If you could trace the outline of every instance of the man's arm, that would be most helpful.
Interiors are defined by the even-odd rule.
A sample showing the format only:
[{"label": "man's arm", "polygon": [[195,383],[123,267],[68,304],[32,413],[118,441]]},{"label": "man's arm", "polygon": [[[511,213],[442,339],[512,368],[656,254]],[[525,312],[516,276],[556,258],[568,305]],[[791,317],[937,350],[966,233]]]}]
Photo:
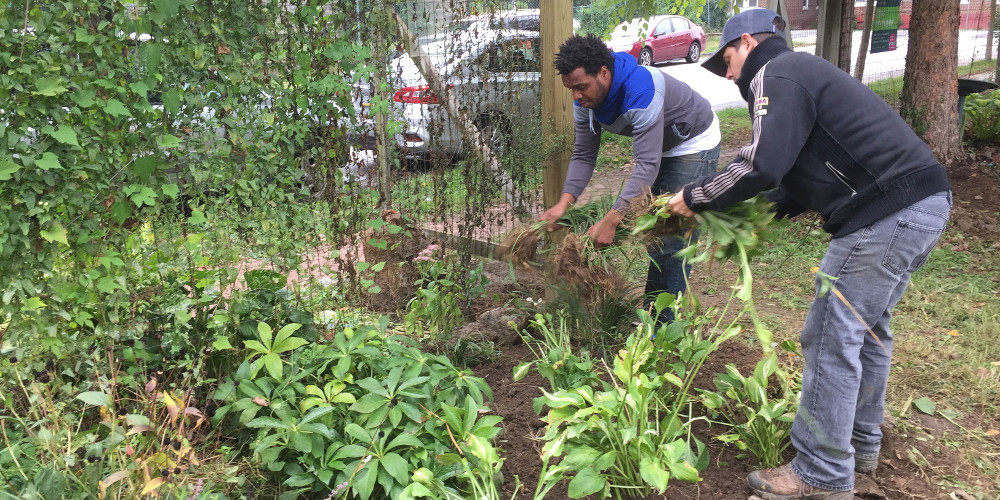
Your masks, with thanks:
[{"label": "man's arm", "polygon": [[621,223],[634,198],[641,196],[651,187],[657,176],[659,169],[663,136],[662,112],[651,109],[629,110],[627,117],[633,122],[633,149],[635,165],[632,173],[614,204],[605,216],[587,231],[597,247],[606,246],[613,242],[617,226]]},{"label": "man's arm", "polygon": [[599,122],[591,119],[590,110],[574,105],[574,149],[568,166],[567,173],[562,192],[572,195],[573,199],[578,199],[588,185],[593,173],[600,147],[602,130]]},{"label": "man's arm", "polygon": [[589,110],[575,105],[574,110],[574,126],[575,134],[574,151],[569,164],[562,194],[557,202],[540,216],[540,220],[548,221],[547,230],[552,231],[557,229],[556,222],[579,197],[589,183],[596,165],[596,159],[599,151],[601,130],[600,125],[597,121],[591,121]]},{"label": "man's arm", "polygon": [[777,218],[789,218],[794,217],[808,210],[797,202],[792,199],[791,197],[783,188],[779,188],[765,193],[765,197],[774,204],[774,211]]}]

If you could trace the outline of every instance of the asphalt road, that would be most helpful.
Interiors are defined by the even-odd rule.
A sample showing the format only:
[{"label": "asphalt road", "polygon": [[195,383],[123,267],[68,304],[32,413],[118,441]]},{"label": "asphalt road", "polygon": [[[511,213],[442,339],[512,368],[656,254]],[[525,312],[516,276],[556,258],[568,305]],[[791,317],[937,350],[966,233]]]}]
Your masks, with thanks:
[{"label": "asphalt road", "polygon": [[[677,79],[686,83],[710,101],[714,110],[746,106],[734,83],[717,76],[705,70],[698,64],[688,64],[681,62],[671,62],[657,66],[663,71]],[[905,68],[905,60],[908,43],[908,32],[902,29],[898,34],[897,42],[898,48],[894,51],[867,55],[863,80],[867,83],[874,80],[902,75]],[[969,64],[972,60],[985,60],[987,35],[985,31],[974,31],[962,30],[959,35],[959,65]],[[800,45],[804,43],[815,43],[815,30],[801,30],[793,33],[793,41]],[[858,49],[860,45],[860,32],[855,31],[852,46],[855,52],[852,58],[852,68],[856,62]],[[815,44],[797,46],[795,50],[815,54]],[[701,61],[706,60],[712,54],[704,54]],[[998,40],[994,40],[994,55],[996,50]]]}]

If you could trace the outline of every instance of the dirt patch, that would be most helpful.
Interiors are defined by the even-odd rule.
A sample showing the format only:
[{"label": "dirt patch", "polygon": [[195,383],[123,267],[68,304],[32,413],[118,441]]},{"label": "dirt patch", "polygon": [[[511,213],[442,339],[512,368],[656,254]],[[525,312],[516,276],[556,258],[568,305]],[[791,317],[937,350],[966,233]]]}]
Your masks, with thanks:
[{"label": "dirt patch", "polygon": [[948,175],[953,187],[954,201],[951,223],[960,230],[964,236],[980,241],[996,249],[1000,249],[1000,145],[973,145],[966,147],[968,156],[948,166]]}]

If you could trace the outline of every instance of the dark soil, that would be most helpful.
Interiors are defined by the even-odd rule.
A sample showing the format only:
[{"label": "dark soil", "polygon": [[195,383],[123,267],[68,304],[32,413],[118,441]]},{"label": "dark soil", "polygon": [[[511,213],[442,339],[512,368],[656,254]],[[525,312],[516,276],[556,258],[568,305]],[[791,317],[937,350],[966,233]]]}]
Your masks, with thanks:
[{"label": "dark soil", "polygon": [[[514,495],[515,476],[520,480],[520,489],[515,498],[532,498],[541,466],[540,455],[541,443],[536,439],[543,431],[543,424],[532,408],[532,400],[540,394],[539,387],[547,387],[547,382],[535,372],[518,382],[512,382],[512,370],[518,363],[532,359],[532,352],[511,332],[495,333],[486,335],[501,341],[496,343],[503,351],[496,361],[474,367],[474,372],[490,384],[494,392],[493,411],[503,417],[503,431],[498,443],[505,459],[503,467],[505,499]],[[880,466],[875,477],[857,476],[856,481],[856,498],[872,499],[963,498],[962,493],[946,493],[911,462],[908,456],[914,448],[930,458],[960,480],[975,483],[973,471],[956,470],[957,453],[943,446],[934,451],[936,437],[954,426],[946,420],[925,415],[924,436],[915,436],[911,428],[905,438],[887,421]],[[942,243],[960,251],[971,242],[979,241],[986,247],[1000,248],[1000,146],[987,145],[968,148],[969,158],[949,166],[949,174],[954,190],[954,206],[951,223],[960,235],[953,229]],[[752,458],[738,458],[736,449],[711,438],[719,430],[700,425],[695,431],[711,451],[711,465],[701,473],[702,482],[696,483],[674,481],[664,495],[655,495],[648,498],[685,499],[689,498],[744,499],[750,494],[743,481],[755,465]],[[699,386],[709,388],[714,374],[723,372],[725,363],[733,363],[744,373],[751,371],[760,357],[759,348],[739,339],[732,339],[712,356],[700,372]],[[507,292],[519,287],[526,295],[537,297],[544,293],[540,273],[518,278],[516,286],[503,278],[508,266],[497,266],[501,289]],[[788,312],[787,325],[801,325],[804,318],[802,312]],[[694,293],[704,294],[703,303],[713,300],[703,285],[699,291],[699,279],[693,279]],[[546,498],[567,498],[564,484],[562,490],[554,490]],[[494,322],[495,328],[506,328],[502,323]]]}]

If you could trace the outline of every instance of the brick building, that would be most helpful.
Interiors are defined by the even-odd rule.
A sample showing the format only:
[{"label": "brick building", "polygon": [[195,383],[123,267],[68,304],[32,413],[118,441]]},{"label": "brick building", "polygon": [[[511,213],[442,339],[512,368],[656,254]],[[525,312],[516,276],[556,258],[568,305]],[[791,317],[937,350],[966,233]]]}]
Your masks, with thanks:
[{"label": "brick building", "polygon": [[[817,25],[819,3],[826,0],[786,0],[787,9],[789,13],[787,17],[792,29],[815,29]],[[989,26],[990,0],[961,0],[960,9],[960,29],[987,29]],[[902,0],[900,9],[901,29],[908,29],[912,6],[912,0]],[[855,0],[855,15],[858,21],[858,28],[862,25],[866,0]],[[737,0],[741,8],[754,7],[767,7],[768,0]]]}]

